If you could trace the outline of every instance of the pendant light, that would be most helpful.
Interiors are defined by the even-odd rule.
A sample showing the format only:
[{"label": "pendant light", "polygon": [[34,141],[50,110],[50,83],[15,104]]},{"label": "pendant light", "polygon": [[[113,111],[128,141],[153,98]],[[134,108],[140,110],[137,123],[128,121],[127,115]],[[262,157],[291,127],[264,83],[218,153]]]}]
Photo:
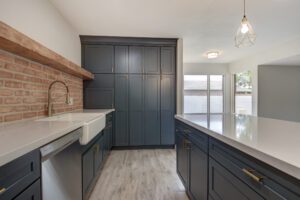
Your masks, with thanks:
[{"label": "pendant light", "polygon": [[239,48],[242,47],[252,46],[254,44],[256,37],[256,35],[251,25],[246,16],[246,4],[245,0],[244,1],[244,16],[240,25],[235,36],[235,46]]}]

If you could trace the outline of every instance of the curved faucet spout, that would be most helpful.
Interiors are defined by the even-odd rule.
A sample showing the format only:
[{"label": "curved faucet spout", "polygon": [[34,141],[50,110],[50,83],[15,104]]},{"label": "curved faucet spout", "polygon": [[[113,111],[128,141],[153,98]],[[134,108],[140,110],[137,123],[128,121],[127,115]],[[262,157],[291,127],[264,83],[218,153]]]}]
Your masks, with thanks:
[{"label": "curved faucet spout", "polygon": [[66,83],[62,81],[58,80],[55,81],[54,81],[49,85],[48,92],[48,116],[52,116],[53,104],[51,96],[51,90],[54,84],[59,83],[63,84],[66,88],[67,93],[66,96],[66,104],[68,104],[69,106],[70,102],[70,96],[69,89]]}]

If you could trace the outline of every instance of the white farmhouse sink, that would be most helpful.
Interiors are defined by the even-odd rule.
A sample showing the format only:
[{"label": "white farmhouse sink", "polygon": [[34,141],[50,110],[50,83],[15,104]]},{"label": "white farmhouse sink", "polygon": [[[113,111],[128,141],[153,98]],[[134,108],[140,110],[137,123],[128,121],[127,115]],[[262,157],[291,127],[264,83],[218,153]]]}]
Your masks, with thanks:
[{"label": "white farmhouse sink", "polygon": [[36,121],[55,122],[74,122],[83,123],[83,134],[79,141],[81,145],[86,145],[105,128],[106,122],[106,115],[102,113],[66,113],[68,114],[63,114],[55,116],[36,120]]}]

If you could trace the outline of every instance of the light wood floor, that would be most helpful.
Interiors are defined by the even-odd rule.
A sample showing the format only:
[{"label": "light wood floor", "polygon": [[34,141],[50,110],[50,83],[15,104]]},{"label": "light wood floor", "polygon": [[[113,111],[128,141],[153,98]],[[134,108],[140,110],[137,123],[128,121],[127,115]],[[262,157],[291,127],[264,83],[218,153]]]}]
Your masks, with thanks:
[{"label": "light wood floor", "polygon": [[105,165],[98,181],[90,198],[90,200],[188,200],[183,186],[176,172],[176,155],[175,150],[168,150],[124,150],[112,151]]}]

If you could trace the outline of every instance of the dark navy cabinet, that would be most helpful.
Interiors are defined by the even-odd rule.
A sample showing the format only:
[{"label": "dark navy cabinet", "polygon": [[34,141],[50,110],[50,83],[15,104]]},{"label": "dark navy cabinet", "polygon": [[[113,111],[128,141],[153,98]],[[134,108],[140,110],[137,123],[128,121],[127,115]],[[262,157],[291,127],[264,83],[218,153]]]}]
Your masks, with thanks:
[{"label": "dark navy cabinet", "polygon": [[83,48],[83,66],[88,70],[93,73],[113,73],[114,71],[114,46],[112,45],[85,45]]},{"label": "dark navy cabinet", "polygon": [[128,103],[129,87],[128,78],[128,74],[119,74],[115,75],[115,124],[114,145],[117,146],[128,146],[129,142],[128,127],[128,110],[129,112]]},{"label": "dark navy cabinet", "polygon": [[144,144],[147,145],[160,145],[160,76],[158,75],[145,75],[144,80],[144,90],[143,88],[144,94],[144,125],[143,129],[144,135]]},{"label": "dark navy cabinet", "polygon": [[175,98],[176,100],[175,93],[175,77],[172,75],[162,75],[161,78],[161,86],[160,95],[161,101],[160,99],[161,106],[160,110],[161,126],[161,144],[166,145],[171,145],[175,143],[175,121],[174,117],[175,113]]},{"label": "dark navy cabinet", "polygon": [[0,167],[0,200],[23,199],[31,199],[31,197],[37,200],[41,199],[40,192],[40,186],[39,182],[40,178],[40,155],[39,150],[35,150],[23,156],[22,156],[11,162]]},{"label": "dark navy cabinet", "polygon": [[242,152],[224,143],[205,134],[176,119],[176,144],[177,166],[177,172],[185,187],[188,195],[192,200],[200,200],[204,199],[217,200],[230,200],[234,199],[245,200],[258,200],[262,199],[271,200],[300,200],[300,181],[270,166],[265,163]]},{"label": "dark navy cabinet", "polygon": [[82,49],[83,53],[83,66],[96,75],[94,80],[84,82],[84,108],[115,108],[115,120],[114,127],[113,146],[117,147],[158,146],[165,146],[174,147],[175,141],[174,126],[175,128],[174,117],[176,106],[176,88],[175,84],[176,78],[176,49],[177,39],[133,38],[85,36],[81,36]]},{"label": "dark navy cabinet", "polygon": [[144,79],[143,75],[130,74],[129,77],[129,131],[130,145],[133,146],[139,146],[144,144],[144,91]]}]

